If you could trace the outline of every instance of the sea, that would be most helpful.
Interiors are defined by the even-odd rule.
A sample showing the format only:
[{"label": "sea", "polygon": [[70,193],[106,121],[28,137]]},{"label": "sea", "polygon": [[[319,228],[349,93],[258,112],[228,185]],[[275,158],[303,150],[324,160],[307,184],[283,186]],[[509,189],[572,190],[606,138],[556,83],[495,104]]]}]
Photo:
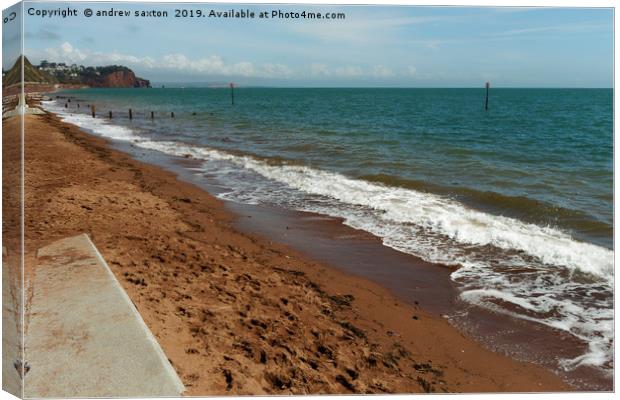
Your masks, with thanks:
[{"label": "sea", "polygon": [[[563,331],[586,343],[586,350],[576,358],[558,359],[558,367],[568,371],[587,365],[609,375],[613,373],[614,318],[613,177],[613,89],[490,89],[489,110],[485,110],[485,89],[368,88],[234,88],[234,106],[230,88],[85,89],[55,93],[43,106],[65,120],[102,137],[169,155],[194,159],[200,167],[192,167],[196,177],[216,181],[224,190],[217,196],[234,202],[311,212],[341,218],[345,224],[379,237],[385,246],[454,268],[451,278],[462,301],[498,313]],[[97,118],[92,118],[88,105],[96,104]],[[131,107],[133,119],[127,117]]]}]

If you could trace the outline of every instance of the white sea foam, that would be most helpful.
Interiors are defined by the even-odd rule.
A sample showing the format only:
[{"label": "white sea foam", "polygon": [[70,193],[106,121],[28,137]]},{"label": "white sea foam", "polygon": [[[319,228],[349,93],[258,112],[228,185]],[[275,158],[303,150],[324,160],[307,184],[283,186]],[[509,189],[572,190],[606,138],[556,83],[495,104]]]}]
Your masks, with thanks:
[{"label": "white sea foam", "polygon": [[454,201],[435,195],[402,188],[390,187],[304,166],[280,165],[274,166],[248,156],[238,156],[211,149],[194,147],[171,142],[143,142],[138,146],[177,155],[189,154],[198,158],[226,160],[256,172],[265,177],[306,193],[329,197],[346,204],[367,207],[380,213],[382,221],[403,224],[412,224],[429,232],[441,235],[463,244],[480,246],[491,245],[501,249],[522,251],[548,264],[559,265],[593,274],[611,281],[613,276],[613,252],[600,246],[574,240],[569,235],[551,227],[542,227],[506,217],[491,215],[468,208]]},{"label": "white sea foam", "polygon": [[89,115],[81,113],[75,113],[67,112],[64,108],[59,106],[56,101],[46,101],[42,103],[46,109],[60,115],[63,121],[73,124],[80,127],[89,129],[98,135],[108,138],[116,140],[131,141],[136,139],[136,136],[133,131],[129,128],[109,123],[102,118],[93,118]]},{"label": "white sea foam", "polygon": [[[234,188],[220,196],[233,200],[251,202],[267,201],[343,218],[345,223],[355,228],[365,230],[383,239],[384,244],[398,250],[416,255],[428,261],[461,266],[451,277],[462,287],[461,297],[468,302],[519,318],[537,322],[568,332],[588,343],[589,351],[576,359],[562,361],[561,366],[570,369],[581,365],[608,366],[612,357],[613,329],[613,251],[596,245],[575,240],[569,235],[553,227],[535,225],[512,218],[488,214],[467,207],[453,200],[437,195],[355,179],[336,173],[299,165],[273,165],[250,156],[240,156],[210,148],[169,141],[154,141],[140,136],[128,128],[114,125],[103,119],[94,119],[82,114],[70,114],[52,102],[45,106],[61,115],[63,119],[105,137],[132,142],[139,147],[178,156],[191,156],[205,161],[204,169],[235,183]],[[578,283],[572,280],[572,275],[577,272],[592,274],[588,281]],[[256,183],[261,178],[271,183],[269,187]]]}]

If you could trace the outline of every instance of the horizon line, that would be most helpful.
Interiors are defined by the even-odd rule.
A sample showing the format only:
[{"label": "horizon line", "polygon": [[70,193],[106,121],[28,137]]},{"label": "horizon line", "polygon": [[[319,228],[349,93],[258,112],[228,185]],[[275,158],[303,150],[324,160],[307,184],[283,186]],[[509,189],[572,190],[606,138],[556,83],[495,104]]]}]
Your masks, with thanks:
[{"label": "horizon line", "polygon": [[[286,86],[272,85],[234,84],[236,88],[263,88],[286,89],[485,89],[485,86]],[[208,83],[198,82],[179,82],[151,81],[151,85],[175,85],[175,88],[181,88],[177,85],[191,85],[193,86],[183,88],[198,88],[221,89],[229,89],[230,82],[225,83],[219,82]],[[573,89],[577,90],[582,89],[614,89],[614,87],[593,86],[589,87],[553,86],[492,86],[491,84],[490,89]],[[154,86],[150,89],[161,89],[161,87]],[[206,86],[198,86],[203,84]]]}]

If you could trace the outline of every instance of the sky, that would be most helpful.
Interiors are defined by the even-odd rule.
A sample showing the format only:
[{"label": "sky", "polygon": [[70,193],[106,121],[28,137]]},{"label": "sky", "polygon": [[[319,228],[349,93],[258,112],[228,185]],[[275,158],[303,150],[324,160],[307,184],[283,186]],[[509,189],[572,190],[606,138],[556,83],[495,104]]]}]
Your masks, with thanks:
[{"label": "sky", "polygon": [[[234,82],[240,85],[336,87],[479,87],[489,80],[494,87],[613,87],[613,9],[555,8],[475,8],[461,7],[278,5],[274,6],[187,4],[155,4],[144,6],[128,3],[25,3],[24,27],[25,54],[35,64],[43,60],[81,64],[87,66],[118,64],[132,68],[138,76],[157,82]],[[174,18],[174,8],[200,9],[204,12],[248,9],[257,13],[255,19],[203,18]],[[291,19],[257,18],[261,11],[279,10],[285,11],[330,12],[345,13],[345,19]],[[82,14],[87,7],[94,10],[131,10],[131,17],[86,17]],[[77,9],[78,16],[71,17],[27,15],[30,7],[34,10]],[[168,10],[168,18],[136,18],[133,11]],[[10,66],[11,60],[5,60],[3,67]]]}]

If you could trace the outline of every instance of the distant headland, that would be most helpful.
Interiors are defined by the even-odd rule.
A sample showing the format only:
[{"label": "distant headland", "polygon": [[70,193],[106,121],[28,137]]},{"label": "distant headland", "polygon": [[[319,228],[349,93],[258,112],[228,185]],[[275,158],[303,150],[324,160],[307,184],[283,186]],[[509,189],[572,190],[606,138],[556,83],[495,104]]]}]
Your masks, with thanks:
[{"label": "distant headland", "polygon": [[117,88],[151,88],[150,81],[136,76],[130,68],[118,65],[91,67],[86,67],[81,65],[50,62],[45,60],[37,66],[33,65],[26,57],[22,56],[15,62],[12,68],[2,74],[4,88],[14,85],[18,85],[21,81],[21,58],[23,57],[24,64],[24,84],[29,85],[48,85],[78,87]]}]

